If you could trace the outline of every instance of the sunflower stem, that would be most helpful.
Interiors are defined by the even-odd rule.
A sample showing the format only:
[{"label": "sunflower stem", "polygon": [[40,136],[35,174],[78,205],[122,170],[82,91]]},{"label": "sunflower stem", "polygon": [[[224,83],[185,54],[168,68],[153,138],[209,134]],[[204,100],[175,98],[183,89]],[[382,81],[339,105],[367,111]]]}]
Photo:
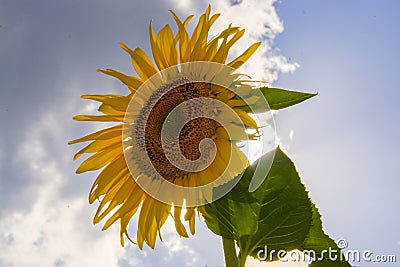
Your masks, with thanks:
[{"label": "sunflower stem", "polygon": [[222,237],[222,239],[224,254],[225,259],[226,267],[239,267],[238,257],[236,251],[235,242],[233,239],[229,239],[224,237]]},{"label": "sunflower stem", "polygon": [[240,253],[239,254],[238,258],[240,262],[240,263],[239,267],[245,267],[247,256]]}]

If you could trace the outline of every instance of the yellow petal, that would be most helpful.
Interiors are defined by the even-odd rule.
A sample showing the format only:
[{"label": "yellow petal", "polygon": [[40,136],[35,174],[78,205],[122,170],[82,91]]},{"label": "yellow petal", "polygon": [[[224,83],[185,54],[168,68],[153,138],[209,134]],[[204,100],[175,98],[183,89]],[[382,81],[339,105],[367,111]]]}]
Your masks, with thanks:
[{"label": "yellow petal", "polygon": [[141,249],[143,248],[144,238],[143,234],[139,231],[139,230],[138,228],[137,235],[137,243],[139,248]]},{"label": "yellow petal", "polygon": [[170,213],[171,207],[170,205],[166,204],[156,201],[157,204],[156,204],[154,208],[155,212],[155,218],[157,226],[157,230],[159,234],[160,240],[162,240],[161,233],[160,235],[160,230],[163,225],[167,219]]},{"label": "yellow petal", "polygon": [[125,164],[125,159],[123,153],[117,157],[108,165],[102,170],[98,176],[93,184],[89,194],[89,203],[93,203],[96,199],[108,192],[110,188],[114,186],[119,180],[118,179],[124,175],[128,170]]},{"label": "yellow petal", "polygon": [[128,76],[112,69],[108,69],[104,70],[98,69],[97,71],[101,73],[109,75],[114,77],[117,78],[128,87],[131,92],[135,92],[142,84],[142,81],[136,77],[132,76]]},{"label": "yellow petal", "polygon": [[224,124],[224,127],[226,131],[229,135],[229,140],[236,140],[234,141],[246,140],[247,138],[247,133],[246,133],[244,128],[235,124],[227,122],[227,123]]},{"label": "yellow petal", "polygon": [[158,34],[157,38],[157,42],[158,46],[160,49],[161,53],[161,57],[164,57],[164,61],[165,61],[167,65],[165,66],[173,66],[177,65],[178,61],[178,57],[176,49],[176,42],[175,42],[173,33],[169,25],[168,24],[163,28],[162,28]]},{"label": "yellow petal", "polygon": [[[191,45],[193,46],[192,51],[190,58],[191,61],[200,61],[205,60],[206,50],[205,48],[207,44],[208,33],[209,29],[208,21],[204,21],[204,23],[201,28],[201,30],[198,37],[194,41],[192,38]],[[194,47],[193,45],[194,42]]]},{"label": "yellow petal", "polygon": [[110,189],[102,200],[93,219],[93,223],[96,224],[100,221],[111,212],[115,208],[125,202],[131,193],[133,188],[129,187],[129,183],[127,183],[128,179],[129,179],[128,175],[125,175]]},{"label": "yellow petal", "polygon": [[122,125],[117,125],[112,127],[104,129],[88,135],[81,138],[76,139],[72,141],[68,142],[69,145],[81,142],[85,142],[91,140],[105,140],[113,138],[122,135]]},{"label": "yellow petal", "polygon": [[123,43],[119,43],[120,47],[122,48],[131,55],[132,63],[133,66],[136,71],[140,77],[142,81],[145,81],[153,75],[157,73],[157,72],[153,64],[149,58],[143,50],[139,48],[132,50],[124,44]]},{"label": "yellow petal", "polygon": [[231,107],[243,106],[247,106],[248,105],[244,100],[238,99],[231,99],[227,101],[226,104]]},{"label": "yellow petal", "polygon": [[219,100],[225,103],[235,95],[234,93],[229,90],[223,90],[223,91],[219,93],[219,94],[215,97]]},{"label": "yellow petal", "polygon": [[203,28],[205,23],[206,17],[206,15],[208,19],[208,17],[210,12],[210,8],[211,7],[207,8],[206,13],[201,15],[199,18],[198,22],[194,30],[193,31],[191,38],[191,51],[193,51],[193,49]]},{"label": "yellow petal", "polygon": [[222,138],[220,139],[230,140],[229,136],[227,132],[224,128],[225,127],[218,127],[216,131],[216,138]]},{"label": "yellow petal", "polygon": [[242,110],[237,108],[234,108],[234,110],[238,115],[241,119],[243,123],[246,127],[256,129],[258,132],[258,127],[257,123],[249,114]]},{"label": "yellow petal", "polygon": [[214,23],[220,16],[220,15],[221,14],[217,13],[215,14],[210,18],[209,23],[210,28]]},{"label": "yellow petal", "polygon": [[204,60],[209,61],[211,61],[214,57],[216,53],[218,50],[218,40],[217,38],[213,40],[207,45],[207,51]]},{"label": "yellow petal", "polygon": [[[229,141],[222,139],[218,139],[214,141],[218,149],[217,152],[217,156],[215,160],[219,167],[223,167],[219,170],[221,170],[221,175],[225,169],[227,171],[229,172],[230,171],[228,167],[232,156],[232,145]],[[222,161],[219,163],[217,161],[217,159],[221,159]]]},{"label": "yellow petal", "polygon": [[107,140],[96,140],[92,142],[88,145],[83,148],[78,152],[74,155],[73,160],[75,160],[85,153],[93,153],[104,150],[116,145],[121,145],[122,140],[120,136],[115,137],[115,138]]},{"label": "yellow petal", "polygon": [[155,211],[154,207],[155,207],[154,203],[155,201],[154,199],[150,197],[146,197],[142,204],[141,210],[139,215],[138,228],[138,232],[140,231],[143,237],[144,237],[144,241],[152,248],[154,248],[157,234],[157,226],[154,215]]},{"label": "yellow petal", "polygon": [[232,67],[232,68],[236,69],[243,65],[253,54],[258,48],[261,44],[261,42],[257,42],[257,43],[252,44],[248,49],[235,59],[229,63],[228,62],[228,66]]},{"label": "yellow petal", "polygon": [[[218,177],[218,173],[214,173],[214,169],[211,164],[209,167],[202,171],[198,173],[198,175],[200,182],[201,185],[206,185],[210,183],[215,181]],[[212,190],[202,190],[202,197],[205,198],[210,204],[212,201]]]},{"label": "yellow petal", "polygon": [[190,51],[191,53],[190,46],[190,39],[188,34],[186,30],[186,26],[185,26],[190,20],[193,16],[189,16],[184,23],[181,22],[174,12],[170,11],[178,27],[179,45],[180,58],[180,62],[183,63],[188,62],[190,58]]},{"label": "yellow petal", "polygon": [[230,170],[233,174],[233,176],[236,176],[240,174],[249,164],[248,158],[246,156],[240,149],[235,146],[233,146],[232,155],[231,159]]},{"label": "yellow petal", "polygon": [[[187,177],[183,179],[183,186],[185,187],[194,188],[198,186],[198,181],[199,179],[197,173],[190,173]],[[188,202],[193,203],[197,201],[197,198],[198,196],[195,191],[191,190],[189,190],[185,195],[186,198]]]},{"label": "yellow petal", "polygon": [[124,247],[124,235],[126,235],[126,236],[129,240],[130,241],[135,244],[129,236],[128,232],[127,231],[128,225],[131,219],[137,211],[138,207],[134,208],[136,209],[133,209],[128,213],[123,216],[120,220],[120,242],[122,247]]},{"label": "yellow petal", "polygon": [[100,102],[101,102],[106,105],[110,106],[115,110],[123,112],[125,112],[130,101],[132,96],[132,94],[131,94],[127,96],[117,95],[113,95],[110,94],[106,95],[82,95],[81,98],[94,100]]},{"label": "yellow petal", "polygon": [[84,99],[88,99],[104,103],[107,99],[113,98],[117,98],[122,96],[121,95],[113,94],[105,94],[101,95],[98,94],[94,95],[81,95],[80,97]]},{"label": "yellow petal", "polygon": [[101,112],[106,115],[115,116],[125,116],[125,111],[121,111],[116,109],[112,106],[110,105],[103,104],[99,106],[98,111]]},{"label": "yellow petal", "polygon": [[227,45],[229,48],[233,46],[234,42],[235,43],[244,35],[245,31],[244,29],[239,30],[238,28],[233,28],[233,31],[231,32],[236,34],[231,38],[227,44]]},{"label": "yellow petal", "polygon": [[152,22],[151,20],[149,27],[150,43],[154,60],[159,70],[163,70],[164,69],[168,66],[163,57],[159,47],[158,48],[157,41],[157,37],[152,27]]},{"label": "yellow petal", "polygon": [[194,214],[195,208],[191,207],[190,207],[186,209],[188,210],[187,211],[184,218],[185,218],[186,221],[189,221],[189,225],[191,233],[193,236],[195,233],[195,212]]},{"label": "yellow petal", "polygon": [[76,169],[76,173],[84,173],[82,172],[97,170],[103,167],[113,160],[117,155],[122,154],[122,146],[118,146],[114,148],[101,151],[93,155],[81,163],[77,170]]},{"label": "yellow petal", "polygon": [[101,115],[100,116],[94,115],[76,115],[78,116],[74,116],[73,119],[79,121],[88,121],[107,122],[121,122],[124,120],[124,116],[119,116]]},{"label": "yellow petal", "polygon": [[[228,29],[222,32],[219,38],[223,38],[223,40],[218,50],[215,54],[212,60],[212,61],[221,63],[225,63],[226,60],[228,56],[228,53],[230,49],[233,45],[235,43],[242,37],[245,31],[243,29],[241,30],[240,31],[238,27],[231,27],[231,25],[229,25]],[[228,37],[233,34],[235,35],[228,41]]]},{"label": "yellow petal", "polygon": [[144,196],[144,192],[140,190],[138,190],[138,187],[135,187],[129,197],[127,197],[122,206],[108,219],[104,225],[102,230],[105,230],[109,228],[113,223],[119,219],[121,219],[127,214],[132,214],[132,211],[136,211],[138,208],[141,201],[143,200]]},{"label": "yellow petal", "polygon": [[176,206],[174,206],[174,217],[175,227],[179,235],[184,237],[188,237],[187,231],[186,230],[184,226],[181,221],[181,215],[182,207]]}]

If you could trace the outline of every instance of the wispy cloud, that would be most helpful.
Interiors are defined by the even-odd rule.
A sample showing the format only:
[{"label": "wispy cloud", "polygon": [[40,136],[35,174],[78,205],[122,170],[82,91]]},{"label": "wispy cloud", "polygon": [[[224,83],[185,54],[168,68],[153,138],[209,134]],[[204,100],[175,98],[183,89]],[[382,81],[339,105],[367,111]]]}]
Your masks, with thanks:
[{"label": "wispy cloud", "polygon": [[57,142],[53,143],[50,139],[63,136],[63,122],[58,121],[51,115],[45,115],[33,125],[27,138],[21,143],[17,156],[21,166],[28,169],[30,182],[19,198],[23,205],[29,205],[29,210],[15,210],[4,213],[0,221],[1,234],[0,239],[0,257],[2,266],[109,266],[118,266],[118,259],[123,255],[124,250],[115,245],[118,241],[117,229],[112,229],[104,235],[90,224],[91,218],[90,212],[94,212],[87,204],[86,196],[77,196],[63,195],[62,190],[70,178],[68,164],[70,154],[54,156],[50,149],[56,147]]},{"label": "wispy cloud", "polygon": [[217,13],[221,13],[219,20],[213,27],[213,31],[214,35],[222,29],[227,27],[231,22],[233,26],[238,26],[246,30],[245,35],[232,49],[231,57],[237,56],[250,46],[254,42],[262,41],[262,45],[258,50],[243,67],[242,70],[245,74],[250,74],[254,80],[262,80],[268,83],[276,81],[279,73],[293,72],[299,65],[296,63],[289,63],[286,57],[280,53],[280,49],[274,46],[274,40],[277,35],[283,32],[283,25],[276,11],[275,5],[276,0],[257,0],[233,1],[221,0],[212,3],[212,10]]}]

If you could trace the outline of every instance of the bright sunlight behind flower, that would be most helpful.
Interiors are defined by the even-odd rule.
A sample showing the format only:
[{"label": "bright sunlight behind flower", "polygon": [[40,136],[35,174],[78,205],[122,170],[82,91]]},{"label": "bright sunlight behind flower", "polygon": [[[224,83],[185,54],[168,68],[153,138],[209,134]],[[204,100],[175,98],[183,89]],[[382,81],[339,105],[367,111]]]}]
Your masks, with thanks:
[{"label": "bright sunlight behind flower", "polygon": [[[259,42],[253,44],[238,57],[227,63],[229,49],[244,35],[244,30],[231,25],[214,37],[209,38],[209,30],[220,14],[210,15],[210,5],[201,16],[190,37],[186,29],[192,15],[182,21],[172,12],[178,31],[175,35],[168,24],[156,34],[150,24],[150,43],[155,65],[140,47],[133,50],[121,43],[120,45],[131,57],[132,64],[138,76],[129,76],[111,69],[99,71],[117,78],[128,87],[130,92],[127,96],[114,94],[100,95],[83,95],[82,98],[102,102],[98,109],[103,115],[78,115],[73,118],[80,121],[114,122],[118,124],[70,142],[70,144],[92,141],[75,155],[74,160],[86,153],[93,154],[81,163],[76,172],[101,170],[92,187],[89,197],[90,204],[99,198],[100,204],[94,217],[94,223],[105,220],[103,231],[119,220],[120,224],[120,242],[124,247],[125,236],[142,249],[145,242],[151,248],[155,247],[157,236],[161,239],[161,228],[171,214],[175,224],[175,229],[180,236],[188,237],[188,227],[191,234],[195,233],[196,209],[201,215],[210,231],[222,237],[226,267],[244,267],[249,256],[265,261],[259,256],[262,249],[271,248],[284,254],[294,249],[315,251],[315,255],[320,255],[318,261],[329,263],[336,260],[324,257],[323,247],[340,251],[332,239],[323,232],[319,211],[311,201],[292,161],[275,143],[275,132],[264,129],[274,129],[274,121],[270,111],[291,106],[317,95],[267,87],[257,88],[249,76],[237,71],[260,46]],[[250,140],[257,140],[262,155],[250,165],[248,156],[254,153]],[[136,240],[131,239],[128,233],[129,222],[138,211]],[[347,261],[341,257],[339,266],[348,267]],[[268,143],[272,145],[273,149],[266,149]],[[270,261],[280,260],[271,256]]]},{"label": "bright sunlight behind flower", "polygon": [[[142,49],[138,48],[132,50],[122,43],[119,44],[131,57],[132,64],[138,76],[131,76],[109,69],[98,71],[117,78],[127,86],[130,92],[127,96],[114,94],[100,95],[83,95],[82,98],[102,102],[98,110],[104,114],[99,116],[87,115],[74,116],[74,120],[83,121],[114,122],[118,124],[70,142],[69,144],[92,141],[74,156],[75,160],[85,153],[93,154],[79,165],[77,173],[102,169],[94,183],[89,196],[90,204],[99,198],[101,202],[94,217],[95,224],[108,217],[103,228],[106,229],[119,219],[121,244],[124,245],[124,236],[142,248],[145,241],[151,248],[155,247],[157,235],[161,238],[160,229],[172,213],[177,233],[181,236],[188,237],[187,229],[181,220],[182,209],[186,207],[185,221],[187,221],[191,234],[195,234],[195,209],[213,201],[212,188],[227,183],[240,174],[248,165],[247,156],[239,149],[238,142],[258,138],[258,123],[242,109],[250,102],[259,99],[253,95],[249,97],[252,86],[245,80],[239,80],[243,75],[234,73],[257,49],[261,43],[255,43],[240,55],[225,65],[229,50],[244,34],[244,30],[230,25],[217,36],[212,38],[208,36],[210,28],[220,14],[210,15],[210,6],[202,16],[190,36],[186,29],[193,16],[189,16],[183,22],[171,11],[178,28],[176,35],[168,24],[156,34],[150,24],[150,42],[155,65]],[[127,231],[130,219],[139,212],[136,242],[130,238]]]}]

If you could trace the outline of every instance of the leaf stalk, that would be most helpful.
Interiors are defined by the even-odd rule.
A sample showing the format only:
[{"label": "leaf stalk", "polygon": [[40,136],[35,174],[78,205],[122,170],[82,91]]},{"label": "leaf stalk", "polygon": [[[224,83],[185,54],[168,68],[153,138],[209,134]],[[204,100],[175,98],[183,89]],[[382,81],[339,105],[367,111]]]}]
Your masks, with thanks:
[{"label": "leaf stalk", "polygon": [[[229,239],[224,237],[222,237],[223,249],[224,250],[225,264],[226,267],[239,267],[239,263],[238,258],[236,251],[235,242],[233,239]],[[241,264],[240,266],[245,266]]]}]

